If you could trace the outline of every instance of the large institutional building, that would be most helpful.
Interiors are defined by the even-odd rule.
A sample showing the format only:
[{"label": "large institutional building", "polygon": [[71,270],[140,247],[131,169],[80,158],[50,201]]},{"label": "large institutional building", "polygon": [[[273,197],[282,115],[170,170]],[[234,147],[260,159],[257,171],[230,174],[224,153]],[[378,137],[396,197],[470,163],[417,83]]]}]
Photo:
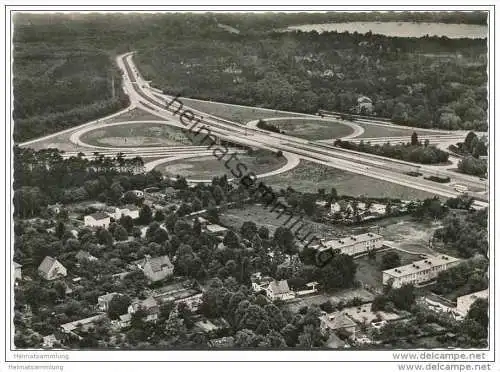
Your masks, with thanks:
[{"label": "large institutional building", "polygon": [[391,283],[393,287],[398,288],[405,284],[416,284],[426,282],[437,277],[439,273],[459,264],[461,260],[460,259],[445,255],[441,255],[437,256],[432,256],[423,260],[417,261],[407,265],[383,271],[383,284],[385,285]]},{"label": "large institutional building", "polygon": [[348,255],[356,255],[361,253],[365,253],[371,250],[382,248],[383,244],[383,237],[380,235],[372,233],[367,233],[359,235],[346,237],[340,239],[321,242],[321,244],[313,247],[321,251],[327,250]]}]

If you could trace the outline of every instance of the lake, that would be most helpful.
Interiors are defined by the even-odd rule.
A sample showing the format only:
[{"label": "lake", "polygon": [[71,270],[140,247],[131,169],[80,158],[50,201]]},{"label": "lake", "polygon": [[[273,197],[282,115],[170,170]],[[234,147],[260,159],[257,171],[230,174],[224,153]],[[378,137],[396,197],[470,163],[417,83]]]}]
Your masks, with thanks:
[{"label": "lake", "polygon": [[374,34],[379,34],[392,37],[422,37],[426,35],[433,36],[445,36],[449,38],[486,38],[488,34],[488,27],[485,25],[463,24],[429,23],[397,22],[350,22],[346,23],[307,24],[287,27],[287,31],[299,30],[305,32],[316,30],[319,33],[330,31],[355,33],[356,32],[364,34],[370,31]]}]

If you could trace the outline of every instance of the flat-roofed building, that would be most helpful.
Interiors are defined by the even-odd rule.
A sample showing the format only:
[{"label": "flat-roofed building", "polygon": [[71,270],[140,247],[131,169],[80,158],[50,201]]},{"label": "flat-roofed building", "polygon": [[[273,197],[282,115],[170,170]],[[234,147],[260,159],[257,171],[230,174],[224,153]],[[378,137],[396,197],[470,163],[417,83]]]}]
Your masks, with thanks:
[{"label": "flat-roofed building", "polygon": [[348,255],[356,255],[361,253],[365,253],[371,250],[382,248],[383,244],[383,236],[373,233],[366,233],[364,234],[356,235],[328,241],[322,241],[320,244],[313,247],[321,251],[327,250]]},{"label": "flat-roofed building", "polygon": [[383,271],[383,285],[390,284],[397,289],[405,284],[417,284],[429,281],[437,277],[439,273],[459,264],[461,260],[457,258],[445,255],[440,255],[438,256],[432,256],[422,260],[414,262],[410,264]]},{"label": "flat-roofed building", "polygon": [[489,291],[490,290],[486,289],[485,290],[458,297],[457,300],[457,311],[461,316],[465,317],[469,311],[472,305],[476,300],[481,299],[488,299],[489,295]]}]

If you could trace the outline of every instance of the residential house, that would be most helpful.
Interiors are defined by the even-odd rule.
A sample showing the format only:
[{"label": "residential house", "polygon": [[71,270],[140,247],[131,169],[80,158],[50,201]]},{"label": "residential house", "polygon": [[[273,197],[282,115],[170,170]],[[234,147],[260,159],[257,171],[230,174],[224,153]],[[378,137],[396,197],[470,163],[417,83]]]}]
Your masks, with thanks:
[{"label": "residential house", "polygon": [[63,324],[60,326],[61,330],[65,333],[71,333],[79,337],[78,335],[78,331],[87,331],[91,328],[95,326],[96,323],[107,318],[106,314],[102,313],[94,316]]},{"label": "residential house", "polygon": [[98,212],[91,214],[84,217],[84,222],[85,226],[96,227],[102,227],[107,229],[110,223],[110,216],[107,214],[103,212]]},{"label": "residential house", "polygon": [[167,255],[152,258],[147,254],[143,260],[139,261],[138,266],[144,273],[147,278],[151,281],[154,282],[162,280],[173,275],[174,267]]},{"label": "residential house", "polygon": [[12,266],[12,270],[14,274],[14,280],[21,280],[22,278],[22,265],[18,263],[13,261]]},{"label": "residential house", "polygon": [[209,234],[215,236],[223,236],[226,234],[227,230],[228,229],[224,227],[217,224],[208,224],[207,226],[206,224],[205,231]]},{"label": "residential house", "polygon": [[347,316],[340,312],[333,312],[335,313],[325,314],[320,317],[320,329],[323,334],[327,335],[333,332],[343,330],[349,334],[354,337],[356,327],[356,323],[351,319]]},{"label": "residential house", "polygon": [[272,277],[266,276],[263,277],[261,273],[259,272],[252,274],[251,277],[252,289],[256,292],[264,291],[266,290],[273,279]]},{"label": "residential house", "polygon": [[158,319],[159,311],[159,304],[153,297],[149,297],[142,301],[137,300],[132,303],[128,308],[128,313],[133,314],[140,309],[144,310],[146,315],[144,320],[148,322],[151,321],[155,321]]},{"label": "residential house", "polygon": [[368,97],[364,96],[360,96],[357,101],[357,103],[356,112],[362,114],[371,114],[373,110],[373,104],[372,100]]},{"label": "residential house", "polygon": [[295,298],[295,293],[289,289],[288,282],[285,280],[278,281],[274,280],[268,284],[269,285],[266,290],[266,295],[271,301],[280,300],[284,301]]},{"label": "residential house", "polygon": [[144,192],[140,190],[131,190],[131,191],[136,197],[140,198],[144,198]]},{"label": "residential house", "polygon": [[75,258],[79,261],[87,260],[90,261],[94,261],[99,260],[94,256],[90,254],[90,253],[86,251],[80,250],[75,256]]},{"label": "residential house", "polygon": [[469,311],[471,306],[476,300],[481,299],[488,299],[489,295],[489,291],[490,290],[486,289],[481,291],[466,295],[458,297],[457,300],[457,311],[461,316],[465,317]]},{"label": "residential house", "polygon": [[440,272],[446,271],[446,270],[459,264],[461,261],[460,259],[445,255],[441,255],[437,256],[431,256],[425,259],[406,265],[383,271],[383,285],[391,284],[393,287],[398,288],[405,284],[417,284],[424,283],[436,278]]},{"label": "residential house", "polygon": [[42,348],[53,348],[57,342],[58,344],[59,342],[59,341],[54,334],[51,334],[43,337]]},{"label": "residential house", "polygon": [[233,348],[235,344],[235,342],[234,337],[230,336],[228,337],[224,337],[216,339],[213,339],[208,342],[209,347],[216,348]]},{"label": "residential house", "polygon": [[137,206],[133,205],[127,205],[122,208],[114,207],[111,212],[107,213],[116,220],[118,220],[123,216],[128,216],[132,218],[133,219],[135,219],[139,217],[139,209]]},{"label": "residential house", "polygon": [[129,327],[131,324],[132,315],[129,313],[121,315],[120,316],[118,322],[119,327],[123,329]]},{"label": "residential house", "polygon": [[104,295],[99,296],[98,299],[97,305],[100,311],[108,312],[110,301],[116,296],[121,294],[114,292],[112,293],[107,293]]},{"label": "residential house", "polygon": [[63,277],[67,276],[67,271],[65,267],[56,259],[49,256],[46,256],[38,268],[38,273],[43,279],[48,280],[52,280]]}]

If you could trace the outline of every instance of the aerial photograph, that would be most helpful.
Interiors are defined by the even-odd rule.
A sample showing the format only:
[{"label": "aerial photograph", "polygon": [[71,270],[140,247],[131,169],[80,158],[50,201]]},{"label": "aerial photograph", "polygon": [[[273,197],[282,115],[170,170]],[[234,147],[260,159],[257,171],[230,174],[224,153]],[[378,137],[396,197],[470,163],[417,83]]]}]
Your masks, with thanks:
[{"label": "aerial photograph", "polygon": [[11,278],[12,308],[7,331],[11,337],[11,350],[105,351],[110,350],[177,351],[329,351],[332,356],[341,351],[441,350],[487,350],[491,346],[489,203],[489,11],[232,12],[228,11],[130,12],[96,12],[43,12],[17,11],[12,13],[11,66],[12,164],[10,224],[13,248],[7,247],[7,273]]}]

